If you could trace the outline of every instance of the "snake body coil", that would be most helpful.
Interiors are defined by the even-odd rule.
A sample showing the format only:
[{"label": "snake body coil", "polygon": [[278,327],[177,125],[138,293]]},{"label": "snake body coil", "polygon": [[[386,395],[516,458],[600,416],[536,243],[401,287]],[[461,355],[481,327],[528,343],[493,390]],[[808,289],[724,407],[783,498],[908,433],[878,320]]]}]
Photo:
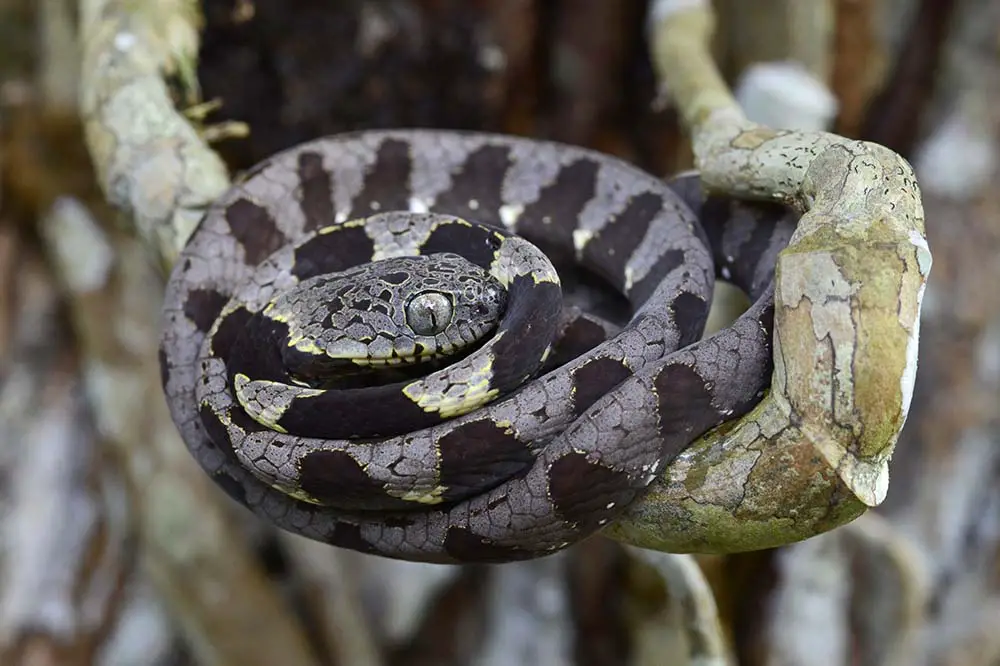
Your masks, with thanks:
[{"label": "snake body coil", "polygon": [[[171,413],[195,459],[234,499],[284,529],[334,545],[401,559],[438,562],[509,561],[549,554],[593,533],[619,516],[690,442],[710,429],[749,411],[762,396],[770,376],[774,262],[794,227],[777,206],[746,208],[720,201],[702,203],[696,177],[682,178],[669,185],[615,158],[564,145],[483,134],[427,131],[386,131],[344,135],[306,143],[267,160],[242,177],[208,212],[174,268],[167,291],[160,364]],[[701,341],[716,273],[747,291],[754,304],[731,327]],[[593,283],[608,286],[624,298],[600,308],[585,299]],[[628,315],[614,316],[624,302]]]}]

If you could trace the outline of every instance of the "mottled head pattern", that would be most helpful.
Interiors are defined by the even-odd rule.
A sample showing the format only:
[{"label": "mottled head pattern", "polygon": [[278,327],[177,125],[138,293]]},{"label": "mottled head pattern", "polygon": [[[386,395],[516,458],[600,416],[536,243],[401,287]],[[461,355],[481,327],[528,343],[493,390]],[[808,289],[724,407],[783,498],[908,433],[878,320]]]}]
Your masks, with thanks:
[{"label": "mottled head pattern", "polygon": [[479,342],[497,327],[506,301],[506,292],[500,283],[484,269],[453,253],[440,253],[428,256],[396,257],[373,262],[340,273],[313,277],[280,294],[261,312],[265,317],[287,325],[287,332],[281,340],[283,360],[290,378],[315,387],[343,372],[350,373],[358,367],[409,364],[460,352]]},{"label": "mottled head pattern", "polygon": [[[335,440],[357,440],[400,435],[468,413],[518,388],[541,368],[557,328],[562,294],[556,269],[542,251],[510,233],[450,215],[389,212],[320,228],[264,256],[243,288],[225,304],[202,345],[199,364],[208,372],[214,367],[225,373],[227,387],[204,381],[196,387],[196,399],[226,425],[238,429],[235,419],[247,417],[268,431],[317,439],[306,447],[329,453]],[[250,466],[263,481],[285,488],[296,483],[300,473],[291,468],[277,472],[269,465]],[[238,456],[248,450],[245,445],[235,445]],[[230,390],[238,405],[228,402]]]}]

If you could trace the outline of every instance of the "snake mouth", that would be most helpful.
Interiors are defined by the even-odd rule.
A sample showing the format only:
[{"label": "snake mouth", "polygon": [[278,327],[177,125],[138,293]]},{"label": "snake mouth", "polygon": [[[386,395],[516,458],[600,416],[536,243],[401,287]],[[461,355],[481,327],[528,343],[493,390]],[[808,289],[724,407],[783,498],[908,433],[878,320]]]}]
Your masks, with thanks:
[{"label": "snake mouth", "polygon": [[414,355],[396,356],[381,358],[359,358],[343,359],[354,365],[365,368],[380,368],[417,365],[445,358],[455,358],[456,352],[431,352],[420,355]]},{"label": "snake mouth", "polygon": [[314,362],[307,368],[299,368],[294,372],[288,372],[291,383],[307,388],[323,390],[364,388],[414,380],[446,367],[467,357],[482,347],[490,339],[487,334],[481,340],[453,351],[425,353],[421,355],[398,356],[382,358],[336,358],[324,356],[322,362]]}]

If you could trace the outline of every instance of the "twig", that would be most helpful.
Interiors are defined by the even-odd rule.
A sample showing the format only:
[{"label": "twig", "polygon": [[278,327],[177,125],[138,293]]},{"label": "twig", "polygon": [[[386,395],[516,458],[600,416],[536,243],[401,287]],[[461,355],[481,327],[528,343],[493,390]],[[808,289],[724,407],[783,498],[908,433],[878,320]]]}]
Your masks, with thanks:
[{"label": "twig", "polygon": [[206,208],[229,184],[226,167],[195,129],[177,110],[163,77],[170,75],[178,77],[187,102],[195,102],[194,60],[197,50],[198,9],[195,0],[150,0],[139,4],[125,0],[80,0],[82,50],[81,107],[89,147],[100,182],[108,201],[133,221],[137,230],[165,267],[171,265]]},{"label": "twig", "polygon": [[775,130],[748,121],[723,81],[707,48],[715,19],[706,1],[660,0],[653,6],[651,29],[655,66],[691,133],[696,162],[706,189],[729,196],[777,201],[797,209],[803,216],[788,248],[779,255],[775,276],[774,370],[770,391],[751,413],[702,437],[678,457],[623,521],[607,530],[609,536],[637,545],[675,552],[733,552],[779,545],[807,538],[849,521],[883,500],[888,486],[888,462],[910,405],[916,368],[920,305],[932,258],[924,237],[923,210],[913,172],[904,159],[886,148],[825,133]]}]

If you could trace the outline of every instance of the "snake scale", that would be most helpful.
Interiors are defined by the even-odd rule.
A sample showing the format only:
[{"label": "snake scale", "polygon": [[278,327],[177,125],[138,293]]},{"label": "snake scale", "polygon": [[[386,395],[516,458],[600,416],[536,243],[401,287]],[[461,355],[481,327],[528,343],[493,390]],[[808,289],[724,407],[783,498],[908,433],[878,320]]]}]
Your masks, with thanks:
[{"label": "snake scale", "polygon": [[[306,142],[266,160],[246,173],[211,207],[177,261],[167,287],[160,357],[162,380],[173,419],[198,464],[234,499],[281,528],[337,546],[399,559],[434,562],[504,562],[547,555],[594,533],[620,516],[694,439],[752,410],[766,392],[770,376],[775,260],[793,234],[795,217],[781,206],[703,199],[695,174],[665,182],[609,155],[554,143],[485,134],[415,130],[358,132]],[[460,303],[435,280],[441,271],[424,271],[420,301],[403,292],[347,296],[365,285],[414,280],[421,259],[464,254],[472,256],[448,271],[475,273],[468,314],[456,317]],[[346,342],[326,324],[338,317],[329,303],[378,304],[379,321],[417,321],[406,341],[379,339],[380,324]],[[352,347],[363,356],[380,344],[390,361],[348,362],[362,378],[337,388],[287,380],[289,375],[312,377],[311,365],[338,365],[329,350]],[[753,304],[730,327],[701,340],[716,275],[746,291]],[[429,382],[407,374],[405,356],[428,355]],[[291,419],[291,408],[330,394],[333,400]],[[471,351],[448,362],[448,347],[458,339]],[[465,327],[450,338],[443,332],[442,317]],[[427,351],[435,336],[446,349],[441,355]],[[358,278],[358,272],[385,265],[391,268]],[[389,381],[365,383],[390,369]],[[595,304],[593,293],[618,293]],[[369,314],[343,320],[360,326]]]}]

